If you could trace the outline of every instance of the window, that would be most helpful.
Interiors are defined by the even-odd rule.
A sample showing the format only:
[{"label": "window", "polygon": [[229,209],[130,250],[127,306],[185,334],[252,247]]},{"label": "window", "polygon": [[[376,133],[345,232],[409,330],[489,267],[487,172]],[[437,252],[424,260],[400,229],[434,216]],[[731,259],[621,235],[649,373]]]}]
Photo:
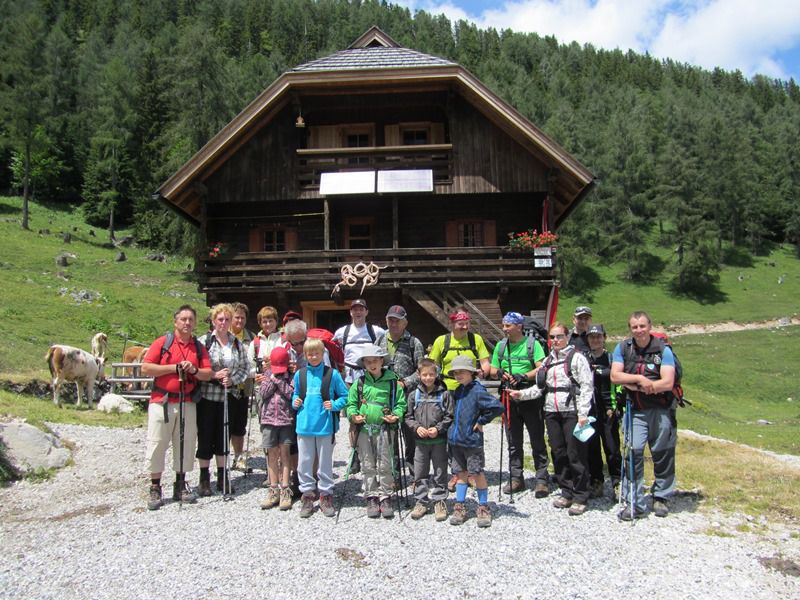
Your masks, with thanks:
[{"label": "window", "polygon": [[264,232],[263,251],[271,252],[280,251],[286,251],[286,234],[285,230],[276,229],[274,230],[268,230]]},{"label": "window", "polygon": [[462,222],[459,226],[459,246],[464,247],[479,247],[484,245],[483,240],[483,222]]},{"label": "window", "polygon": [[374,220],[371,218],[359,218],[357,219],[346,219],[344,225],[345,236],[344,245],[346,249],[361,249],[374,247],[374,242],[373,238],[374,230]]},{"label": "window", "polygon": [[402,132],[402,145],[423,145],[428,144],[428,129],[404,129]]},{"label": "window", "polygon": [[451,247],[471,247],[496,246],[496,222],[493,220],[458,220],[456,221],[449,221],[445,223],[446,246]]},{"label": "window", "polygon": [[[343,146],[347,148],[364,148],[373,146],[374,130],[374,126],[370,125],[359,125],[357,126],[348,126],[342,130],[342,136]],[[347,158],[347,165],[365,165],[369,164],[369,157],[365,156]]]}]

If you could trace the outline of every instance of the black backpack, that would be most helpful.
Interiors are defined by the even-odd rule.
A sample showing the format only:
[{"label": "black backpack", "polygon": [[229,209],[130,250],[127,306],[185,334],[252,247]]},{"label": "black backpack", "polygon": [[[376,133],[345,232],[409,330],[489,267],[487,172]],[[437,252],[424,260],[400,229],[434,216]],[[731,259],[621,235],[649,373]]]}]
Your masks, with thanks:
[{"label": "black backpack", "polygon": [[[480,360],[477,351],[475,334],[471,332],[467,332],[468,346],[467,348],[457,348],[453,350],[459,353],[468,351],[472,352],[476,360]],[[445,336],[443,350],[441,356],[442,362],[451,349],[451,344],[452,334],[448,332]]]}]

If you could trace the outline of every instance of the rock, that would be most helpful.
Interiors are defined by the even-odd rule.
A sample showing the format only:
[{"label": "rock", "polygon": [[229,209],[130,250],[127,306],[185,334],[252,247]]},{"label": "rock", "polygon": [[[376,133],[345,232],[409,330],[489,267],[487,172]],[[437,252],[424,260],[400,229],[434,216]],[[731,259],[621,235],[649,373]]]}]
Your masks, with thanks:
[{"label": "rock", "polygon": [[147,260],[163,262],[165,262],[166,258],[167,257],[163,254],[160,253],[156,254],[148,254],[146,257]]},{"label": "rock", "polygon": [[131,246],[134,242],[135,241],[133,237],[131,236],[125,236],[116,241],[115,245],[118,247],[127,247]]},{"label": "rock", "polygon": [[67,463],[71,456],[70,451],[62,446],[58,437],[52,434],[44,432],[37,428],[22,421],[15,420],[5,423],[0,423],[0,437],[7,449],[6,454],[12,465],[22,474],[41,468],[47,469],[64,467]]},{"label": "rock", "polygon": [[788,317],[784,317],[780,319],[779,318],[778,325],[782,327],[783,327],[791,325],[791,319]]},{"label": "rock", "polygon": [[765,419],[758,419],[756,423],[760,425],[770,425],[773,423]]},{"label": "rock", "polygon": [[56,277],[65,281],[67,281],[69,277],[68,276],[64,271],[59,271],[56,273]]},{"label": "rock", "polygon": [[127,258],[124,252],[120,252],[116,255],[115,260],[117,262],[123,262],[127,260]]},{"label": "rock", "polygon": [[55,262],[56,260],[56,265],[60,267],[65,267],[69,266],[68,260],[66,255],[62,254],[61,254],[56,257]]},{"label": "rock", "polygon": [[97,410],[98,410],[108,413],[130,413],[134,411],[134,406],[125,398],[119,395],[111,393],[105,393],[102,397],[97,405]]},{"label": "rock", "polygon": [[48,235],[50,234],[50,230],[45,228],[46,229],[42,229],[38,230],[38,233],[41,235]]},{"label": "rock", "polygon": [[64,243],[71,243],[71,233],[67,232],[65,232],[62,238]]}]

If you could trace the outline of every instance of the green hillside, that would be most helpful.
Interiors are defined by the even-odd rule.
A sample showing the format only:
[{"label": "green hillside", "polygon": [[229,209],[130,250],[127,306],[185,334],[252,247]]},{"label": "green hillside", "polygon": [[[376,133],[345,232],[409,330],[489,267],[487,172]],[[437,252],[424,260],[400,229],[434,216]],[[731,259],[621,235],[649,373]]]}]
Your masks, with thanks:
[{"label": "green hillside", "polygon": [[[151,250],[128,247],[119,249],[107,247],[107,232],[85,225],[75,207],[60,205],[53,207],[35,203],[31,204],[31,231],[22,230],[19,225],[21,198],[0,198],[0,268],[3,284],[0,288],[0,314],[7,325],[5,342],[0,350],[0,379],[21,379],[46,376],[45,353],[51,343],[64,343],[89,349],[91,337],[100,330],[108,334],[110,358],[120,358],[125,336],[147,343],[171,326],[171,315],[180,304],[189,303],[202,308],[204,301],[192,279],[192,261],[184,257],[169,257],[163,262],[146,259]],[[73,254],[68,267],[58,267],[54,258],[63,253]],[[90,301],[76,300],[71,294],[99,292],[99,297]],[[64,243],[62,232],[70,232],[72,243]],[[115,259],[121,250],[128,260],[116,263]],[[116,239],[124,238],[126,231],[119,231]]]}]

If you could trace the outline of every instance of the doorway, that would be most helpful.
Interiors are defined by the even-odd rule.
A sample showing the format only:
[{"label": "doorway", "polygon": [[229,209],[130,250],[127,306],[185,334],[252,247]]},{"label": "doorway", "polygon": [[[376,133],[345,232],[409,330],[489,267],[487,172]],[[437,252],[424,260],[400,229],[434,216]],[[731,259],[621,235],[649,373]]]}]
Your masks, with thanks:
[{"label": "doorway", "polygon": [[349,307],[337,304],[333,301],[301,301],[301,305],[303,314],[303,318],[310,328],[323,328],[333,332],[340,327],[345,325],[350,322]]}]

